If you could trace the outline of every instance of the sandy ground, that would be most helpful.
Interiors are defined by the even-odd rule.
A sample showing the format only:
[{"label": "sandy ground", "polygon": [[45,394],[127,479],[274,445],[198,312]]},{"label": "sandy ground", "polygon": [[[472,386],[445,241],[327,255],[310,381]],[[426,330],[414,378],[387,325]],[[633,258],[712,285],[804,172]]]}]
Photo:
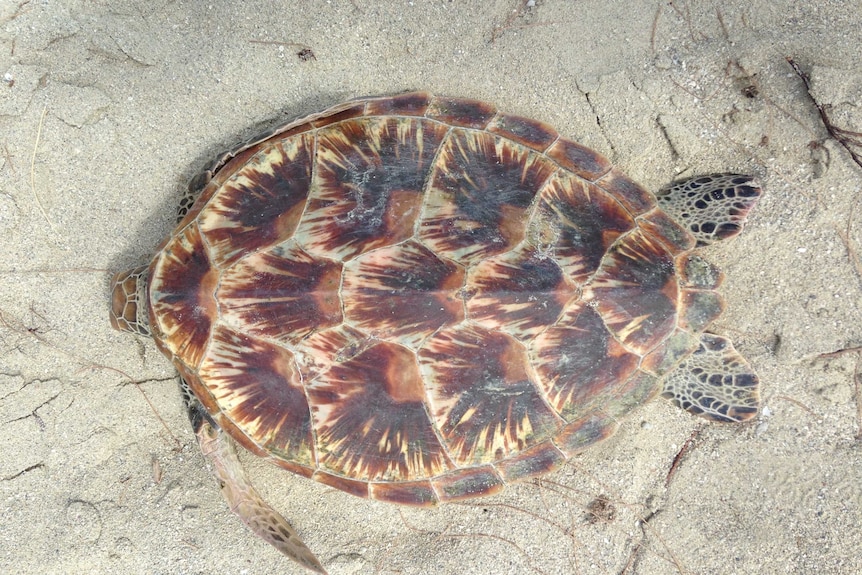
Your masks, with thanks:
[{"label": "sandy ground", "polygon": [[[767,191],[743,236],[706,254],[726,271],[727,311],[713,330],[731,336],[762,377],[764,408],[756,423],[746,426],[708,425],[662,401],[653,402],[625,422],[616,437],[580,456],[543,482],[520,485],[476,504],[417,510],[364,501],[244,458],[260,488],[295,524],[331,574],[672,573],[862,573],[862,464],[859,426],[862,329],[862,169],[827,132],[803,84],[784,58],[791,55],[811,78],[813,93],[839,127],[862,132],[862,14],[853,3],[834,0],[688,2],[539,0],[529,7],[516,0],[479,1],[115,2],[0,0],[0,282],[0,573],[300,573],[300,569],[251,535],[228,511],[191,435],[169,365],[152,344],[112,331],[107,322],[108,280],[113,271],[142,263],[169,229],[184,184],[213,154],[261,128],[357,96],[417,89],[494,101],[504,111],[536,117],[609,156],[630,175],[654,190],[678,175],[730,170],[756,173]],[[296,56],[306,46],[315,58]]]}]

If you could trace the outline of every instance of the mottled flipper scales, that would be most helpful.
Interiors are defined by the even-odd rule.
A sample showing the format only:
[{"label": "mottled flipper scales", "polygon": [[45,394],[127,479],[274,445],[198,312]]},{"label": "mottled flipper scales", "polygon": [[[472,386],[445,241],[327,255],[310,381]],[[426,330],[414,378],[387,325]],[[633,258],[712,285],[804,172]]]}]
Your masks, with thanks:
[{"label": "mottled flipper scales", "polygon": [[740,422],[748,420],[757,414],[759,403],[759,380],[745,359],[734,349],[730,340],[722,337],[704,333],[701,337],[700,346],[674,370],[666,376],[662,395],[693,414],[715,421],[724,422]]},{"label": "mottled flipper scales", "polygon": [[223,431],[214,424],[201,405],[191,392],[186,383],[182,382],[184,397],[191,421],[202,452],[212,466],[214,474],[220,483],[221,491],[231,510],[256,534],[285,555],[313,572],[326,575],[326,571],[312,552],[304,543],[290,524],[276,511],[266,503],[251,484],[238,458],[233,440]]},{"label": "mottled flipper scales", "polygon": [[748,213],[760,197],[762,190],[751,176],[734,174],[716,174],[679,181],[660,191],[657,195],[659,206],[692,233],[700,246],[709,244],[735,236],[741,231]]}]

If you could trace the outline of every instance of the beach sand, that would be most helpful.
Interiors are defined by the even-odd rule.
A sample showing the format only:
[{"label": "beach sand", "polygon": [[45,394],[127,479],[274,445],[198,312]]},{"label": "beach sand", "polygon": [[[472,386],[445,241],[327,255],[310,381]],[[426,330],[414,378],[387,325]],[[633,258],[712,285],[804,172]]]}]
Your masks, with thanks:
[{"label": "beach sand", "polygon": [[754,173],[766,189],[742,236],[703,252],[724,270],[727,309],[712,330],[731,337],[762,378],[763,410],[754,423],[742,426],[708,424],[659,399],[638,410],[611,439],[579,456],[542,481],[510,486],[499,496],[428,510],[407,509],[357,498],[281,471],[251,456],[242,457],[260,491],[294,523],[331,574],[853,574],[862,572],[862,456],[860,426],[862,371],[862,168],[828,132],[804,84],[785,59],[791,56],[811,79],[811,93],[839,128],[862,132],[862,15],[852,2],[728,1],[719,2],[501,1],[95,2],[5,0],[0,6],[0,329],[0,573],[299,574],[301,569],[253,536],[228,510],[196,446],[169,363],[152,344],[111,330],[108,321],[109,278],[115,271],[143,263],[172,227],[177,202],[187,182],[213,155],[262,129],[353,97],[416,90],[494,101],[502,111],[540,119],[607,156],[630,176],[654,191],[676,177],[722,171]]}]

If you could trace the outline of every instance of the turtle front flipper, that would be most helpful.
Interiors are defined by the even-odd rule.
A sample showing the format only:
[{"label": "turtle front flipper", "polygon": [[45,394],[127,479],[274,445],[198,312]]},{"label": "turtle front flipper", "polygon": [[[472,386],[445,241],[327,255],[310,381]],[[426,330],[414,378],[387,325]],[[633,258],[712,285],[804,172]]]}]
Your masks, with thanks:
[{"label": "turtle front flipper", "polygon": [[658,192],[657,197],[660,207],[688,230],[697,240],[699,246],[706,245],[735,236],[741,231],[748,214],[757,202],[763,191],[751,176],[735,174],[715,174],[702,176],[676,182]]},{"label": "turtle front flipper", "polygon": [[755,416],[759,406],[759,380],[748,363],[734,348],[730,340],[719,336],[705,333],[701,334],[699,347],[664,378],[662,395],[693,414],[715,421],[724,422],[744,422]]},{"label": "turtle front flipper", "polygon": [[214,474],[218,480],[223,495],[232,511],[256,534],[291,559],[310,570],[325,575],[326,571],[318,560],[283,516],[266,503],[251,484],[238,458],[233,440],[212,420],[192,393],[186,382],[182,381],[184,399],[193,428],[202,452],[212,466]]}]

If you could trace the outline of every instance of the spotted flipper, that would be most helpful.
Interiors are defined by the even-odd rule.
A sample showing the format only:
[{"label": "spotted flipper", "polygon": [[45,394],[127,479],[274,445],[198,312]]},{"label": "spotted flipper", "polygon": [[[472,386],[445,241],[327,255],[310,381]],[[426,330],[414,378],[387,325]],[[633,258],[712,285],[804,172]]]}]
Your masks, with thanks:
[{"label": "spotted flipper", "polygon": [[326,575],[326,571],[315,556],[300,538],[294,529],[282,516],[263,500],[251,484],[238,458],[233,440],[212,421],[199,402],[192,394],[184,380],[182,384],[184,397],[191,421],[202,452],[212,466],[221,487],[221,491],[231,510],[256,534],[291,559],[315,573]]},{"label": "spotted flipper", "polygon": [[693,414],[718,422],[743,422],[755,416],[759,405],[759,380],[745,359],[734,349],[730,340],[719,336],[703,333],[701,337],[699,348],[666,376],[662,395]]},{"label": "spotted flipper", "polygon": [[735,236],[741,231],[748,213],[757,202],[763,191],[751,176],[734,174],[717,174],[697,177],[675,183],[657,193],[658,205],[693,234],[700,246],[706,245]]}]

